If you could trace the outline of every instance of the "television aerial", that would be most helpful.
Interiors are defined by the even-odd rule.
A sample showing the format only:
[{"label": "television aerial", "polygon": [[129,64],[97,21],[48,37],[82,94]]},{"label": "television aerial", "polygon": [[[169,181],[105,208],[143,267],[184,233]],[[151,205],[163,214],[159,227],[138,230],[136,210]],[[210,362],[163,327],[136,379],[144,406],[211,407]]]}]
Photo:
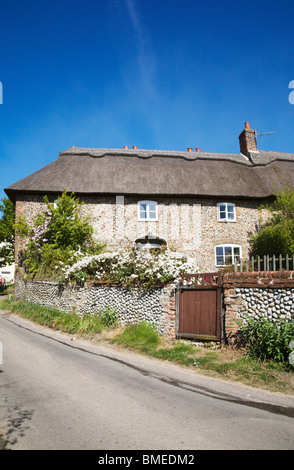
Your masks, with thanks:
[{"label": "television aerial", "polygon": [[275,131],[266,132],[262,133],[257,133],[255,130],[255,135],[257,139],[259,139],[260,142],[260,137],[262,136],[274,134],[277,132]]}]

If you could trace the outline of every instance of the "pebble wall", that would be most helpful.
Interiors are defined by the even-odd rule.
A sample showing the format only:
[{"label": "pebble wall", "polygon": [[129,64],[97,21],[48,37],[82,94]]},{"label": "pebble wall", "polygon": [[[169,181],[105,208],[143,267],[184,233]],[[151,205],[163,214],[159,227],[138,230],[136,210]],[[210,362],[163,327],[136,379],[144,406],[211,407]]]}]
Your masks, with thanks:
[{"label": "pebble wall", "polygon": [[[16,276],[15,283],[15,295],[16,299],[54,307],[66,312],[74,311],[80,315],[88,313],[93,314],[106,307],[116,308],[121,325],[141,322],[145,320],[156,325],[161,335],[176,338],[176,285],[171,285],[161,288],[146,290],[135,288],[131,290],[116,285],[100,285],[88,283],[84,286],[66,286],[55,282],[33,281],[26,281]],[[240,324],[247,315],[257,319],[262,316],[274,321],[279,318],[284,318],[288,321],[294,321],[294,272],[270,272],[266,273],[228,273],[223,276],[223,327],[225,340],[229,343],[235,339],[240,329]]]},{"label": "pebble wall", "polygon": [[261,317],[265,317],[271,321],[275,321],[279,319],[285,319],[290,322],[294,322],[294,272],[289,271],[283,272],[265,272],[243,273],[228,273],[223,277],[225,317],[225,325],[226,337],[229,342],[235,338],[240,328],[240,323],[248,316],[257,319]]},{"label": "pebble wall", "polygon": [[16,277],[15,284],[15,296],[17,300],[22,300],[47,306],[55,307],[62,311],[69,312],[75,312],[80,315],[87,314],[94,314],[103,309],[109,307],[116,309],[118,315],[119,321],[122,325],[137,323],[145,320],[156,325],[160,334],[175,337],[175,287],[171,285],[161,288],[146,290],[135,288],[131,290],[118,286],[95,285],[87,284],[82,287],[77,286],[61,285],[55,282],[35,281],[26,281]]}]

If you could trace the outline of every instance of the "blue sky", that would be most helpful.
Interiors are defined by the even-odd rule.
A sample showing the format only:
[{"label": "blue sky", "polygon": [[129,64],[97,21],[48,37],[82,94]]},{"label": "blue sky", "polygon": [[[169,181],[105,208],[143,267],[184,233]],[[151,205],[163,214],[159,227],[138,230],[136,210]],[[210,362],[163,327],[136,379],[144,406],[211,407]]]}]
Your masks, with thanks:
[{"label": "blue sky", "polygon": [[294,105],[289,102],[289,84],[294,78],[294,2],[286,0],[228,1],[162,0],[10,0],[1,3],[0,20],[0,79],[3,89],[3,102],[0,107],[0,198],[5,197],[4,188],[55,160],[60,152],[72,146],[112,148],[121,148],[125,145],[148,149],[177,150],[200,147],[203,152],[239,152],[238,136],[247,120],[258,133],[276,132],[259,138],[259,148],[294,153]]}]

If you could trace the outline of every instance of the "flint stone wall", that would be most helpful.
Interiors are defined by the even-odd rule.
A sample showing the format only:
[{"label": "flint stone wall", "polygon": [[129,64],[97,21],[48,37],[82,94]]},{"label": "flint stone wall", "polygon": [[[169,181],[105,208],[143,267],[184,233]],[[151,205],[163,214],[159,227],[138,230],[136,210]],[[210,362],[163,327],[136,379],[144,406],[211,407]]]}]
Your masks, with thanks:
[{"label": "flint stone wall", "polygon": [[[66,286],[55,282],[35,281],[26,281],[16,276],[15,283],[15,299],[55,307],[64,312],[75,312],[80,315],[87,314],[94,314],[106,307],[116,308],[121,325],[137,323],[145,320],[156,325],[161,335],[176,338],[176,285],[171,285],[161,288],[146,290],[135,288],[130,290],[120,286],[95,284],[87,283],[83,286]],[[240,325],[248,315],[256,319],[263,316],[272,321],[283,318],[290,322],[294,322],[294,272],[282,272],[228,273],[223,276],[223,328],[225,341],[229,343],[235,341],[240,331]]]},{"label": "flint stone wall", "polygon": [[175,287],[171,285],[160,288],[145,290],[138,288],[130,290],[120,286],[110,285],[98,285],[87,283],[83,286],[72,286],[60,284],[55,282],[35,281],[26,281],[17,277],[15,280],[15,299],[22,300],[46,306],[55,307],[64,312],[75,312],[79,315],[88,314],[94,314],[107,307],[115,308],[117,312],[120,324],[125,325],[140,322],[144,320],[156,325],[160,334],[167,336],[175,337]]},{"label": "flint stone wall", "polygon": [[294,321],[294,271],[285,271],[283,272],[264,272],[242,273],[226,273],[223,280],[224,296],[225,318],[225,328],[227,340],[233,340],[237,336],[240,329],[240,323],[248,316],[257,319],[264,317],[271,321],[276,321],[279,319],[284,319],[290,322]]}]

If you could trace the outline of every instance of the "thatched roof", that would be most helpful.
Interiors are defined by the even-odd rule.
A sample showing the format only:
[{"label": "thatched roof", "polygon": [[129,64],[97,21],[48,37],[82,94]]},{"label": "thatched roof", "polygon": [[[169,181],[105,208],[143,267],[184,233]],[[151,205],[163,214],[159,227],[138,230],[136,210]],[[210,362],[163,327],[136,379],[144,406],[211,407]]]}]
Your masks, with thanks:
[{"label": "thatched roof", "polygon": [[78,195],[100,195],[104,194],[125,195],[165,196],[194,196],[262,198],[270,196],[272,191],[288,185],[294,186],[294,154],[262,151],[252,152],[246,156],[242,154],[222,154],[199,152],[181,152],[129,149],[71,148],[60,153],[58,158],[48,165],[5,189],[6,194],[15,202],[18,194],[40,194],[61,193],[65,187],[68,192],[73,192]]}]

